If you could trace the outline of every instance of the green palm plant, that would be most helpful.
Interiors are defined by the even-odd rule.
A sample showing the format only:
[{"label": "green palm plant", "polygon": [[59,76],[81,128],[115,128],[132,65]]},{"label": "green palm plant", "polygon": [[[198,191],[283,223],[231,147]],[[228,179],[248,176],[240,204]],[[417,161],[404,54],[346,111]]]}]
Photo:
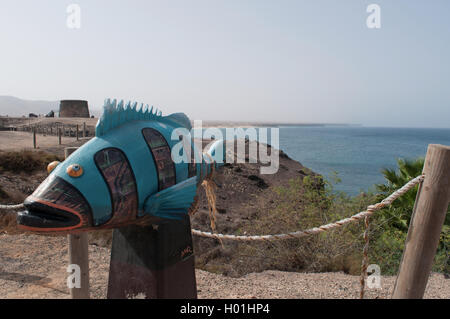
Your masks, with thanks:
[{"label": "green palm plant", "polygon": [[[398,169],[383,169],[382,174],[386,180],[386,184],[379,184],[375,185],[380,197],[383,198],[398,189],[412,179],[418,176],[422,173],[424,162],[424,158],[419,158],[414,160],[398,159],[397,161]],[[411,218],[418,189],[418,185],[404,195],[394,201],[392,205],[382,210],[380,215],[381,221],[387,227],[391,226],[406,235]],[[442,271],[447,274],[450,272],[449,256],[450,248],[450,206],[449,206],[440,239],[437,254],[436,271]]]},{"label": "green palm plant", "polygon": [[[392,169],[386,168],[381,171],[386,180],[386,184],[379,184],[375,185],[378,192],[380,192],[380,197],[384,197],[398,189],[412,179],[418,176],[422,173],[424,162],[424,158],[419,158],[414,160],[402,159],[397,160],[398,169]],[[391,206],[383,210],[382,216],[383,216],[387,223],[403,231],[407,231],[415,201],[418,189],[418,185],[411,190],[393,202]]]}]

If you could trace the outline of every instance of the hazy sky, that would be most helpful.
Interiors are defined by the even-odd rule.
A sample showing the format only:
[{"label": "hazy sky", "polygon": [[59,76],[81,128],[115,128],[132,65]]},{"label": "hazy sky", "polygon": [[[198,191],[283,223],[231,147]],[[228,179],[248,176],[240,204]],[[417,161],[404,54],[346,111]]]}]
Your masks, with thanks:
[{"label": "hazy sky", "polygon": [[[76,98],[89,100],[91,108],[100,108],[105,97],[116,97],[152,104],[161,108],[164,114],[183,111],[193,119],[260,121],[357,123],[380,126],[450,127],[450,0],[399,0],[293,1],[231,0],[150,1],[56,0],[0,0],[0,95],[12,95],[27,99],[54,100]],[[66,26],[67,6],[75,2],[81,7],[81,29],[70,29]],[[381,9],[381,29],[368,29],[366,7],[372,3],[379,4]]]}]

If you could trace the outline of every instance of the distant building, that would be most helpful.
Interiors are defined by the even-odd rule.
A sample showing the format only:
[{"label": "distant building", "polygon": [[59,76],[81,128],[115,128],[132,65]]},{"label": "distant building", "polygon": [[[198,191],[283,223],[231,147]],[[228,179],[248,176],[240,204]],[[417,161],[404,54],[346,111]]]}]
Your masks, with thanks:
[{"label": "distant building", "polygon": [[88,105],[88,102],[84,100],[61,100],[60,103],[59,117],[75,117],[88,118],[90,117]]},{"label": "distant building", "polygon": [[50,118],[50,117],[53,118],[54,116],[55,115],[53,110],[51,111],[45,115],[45,117]]}]

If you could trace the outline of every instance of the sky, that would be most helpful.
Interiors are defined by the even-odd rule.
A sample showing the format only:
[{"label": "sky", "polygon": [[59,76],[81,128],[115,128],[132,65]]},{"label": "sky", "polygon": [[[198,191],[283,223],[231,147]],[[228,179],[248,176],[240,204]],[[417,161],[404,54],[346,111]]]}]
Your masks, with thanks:
[{"label": "sky", "polygon": [[[35,100],[86,99],[93,110],[100,110],[105,98],[109,97],[147,103],[161,109],[163,113],[184,112],[193,120],[208,120],[316,123],[350,123],[371,126],[434,127],[450,128],[450,0],[370,0],[312,0],[308,1],[294,0],[163,0],[159,1],[139,0],[116,1],[107,0],[0,0],[0,94]],[[81,28],[67,28],[67,8],[71,3],[79,4]],[[369,29],[366,23],[369,4],[379,4],[381,28]]]}]

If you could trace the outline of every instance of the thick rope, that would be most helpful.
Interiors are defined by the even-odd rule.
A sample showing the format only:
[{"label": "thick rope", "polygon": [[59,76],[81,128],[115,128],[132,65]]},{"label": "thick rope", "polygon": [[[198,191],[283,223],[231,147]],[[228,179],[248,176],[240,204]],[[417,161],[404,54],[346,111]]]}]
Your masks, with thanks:
[{"label": "thick rope", "polygon": [[24,205],[22,204],[19,204],[15,205],[0,205],[0,209],[5,210],[15,210],[24,208]]},{"label": "thick rope", "polygon": [[391,204],[394,200],[403,195],[415,186],[423,181],[425,175],[421,175],[413,179],[384,199],[380,202],[373,205],[368,206],[366,210],[358,213],[348,218],[343,219],[336,222],[305,230],[298,231],[282,234],[255,236],[247,236],[229,235],[219,234],[192,229],[192,234],[197,236],[222,240],[251,241],[270,241],[304,237],[310,235],[316,234],[336,228],[342,227],[342,226],[352,222],[357,221],[370,216],[375,212]]},{"label": "thick rope", "polygon": [[[215,171],[215,162],[212,157],[207,153],[203,153],[208,157],[210,161],[210,165],[211,169],[210,173],[204,179],[201,184],[205,191],[205,193],[208,203],[210,223],[212,231],[215,233],[216,229],[216,218],[217,214],[216,199],[215,191],[217,187],[213,179]],[[223,243],[221,239],[218,239],[220,243],[223,248]]]}]

